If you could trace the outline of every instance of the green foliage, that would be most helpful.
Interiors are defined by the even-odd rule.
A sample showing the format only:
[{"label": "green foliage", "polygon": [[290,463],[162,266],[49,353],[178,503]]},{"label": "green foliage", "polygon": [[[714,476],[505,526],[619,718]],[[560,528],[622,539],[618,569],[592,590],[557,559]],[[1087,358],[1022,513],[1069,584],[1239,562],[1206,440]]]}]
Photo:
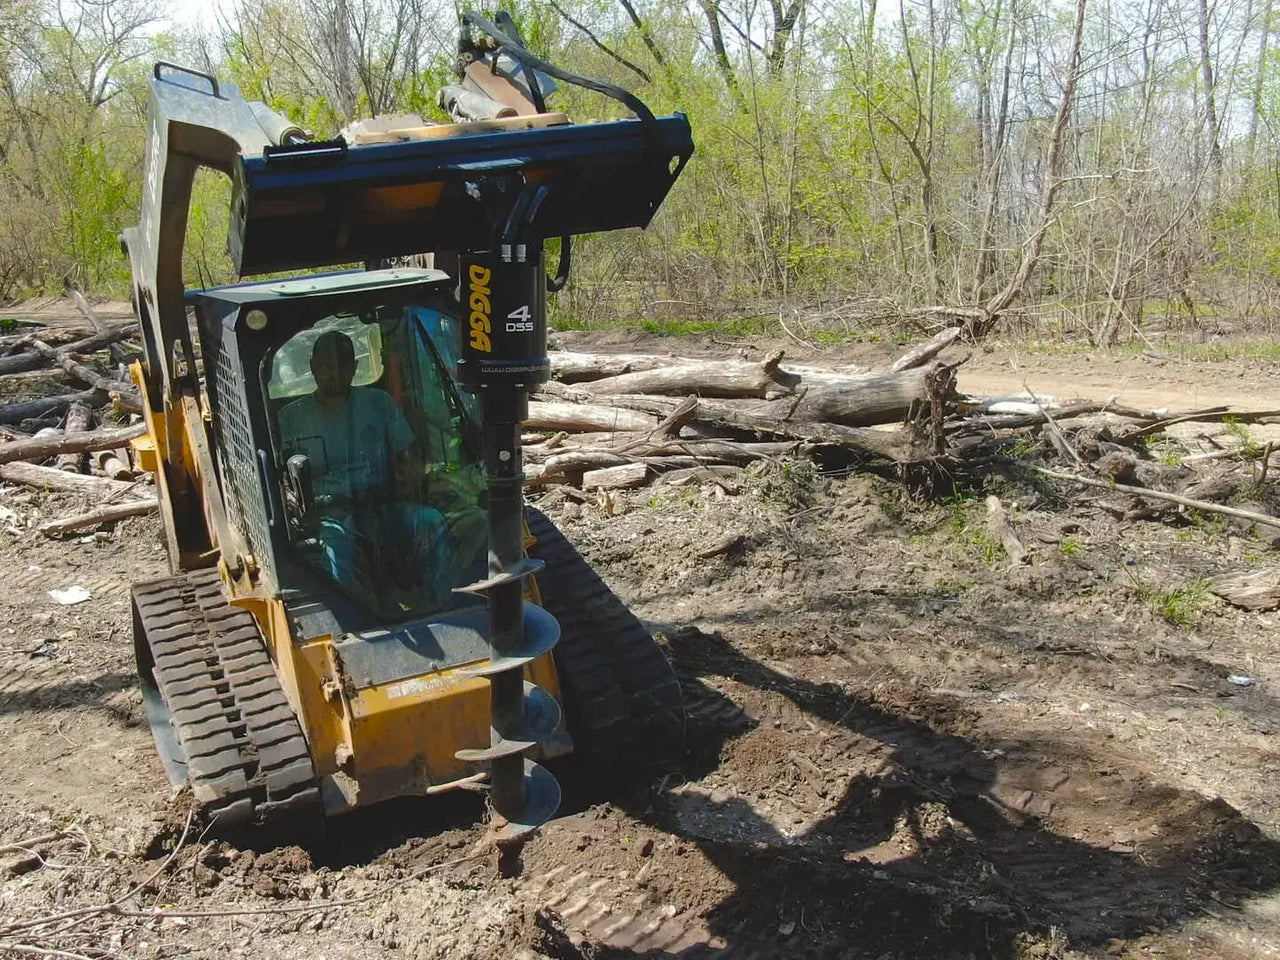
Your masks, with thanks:
[{"label": "green foliage", "polygon": [[[868,337],[840,319],[842,302],[863,301],[856,312],[892,315],[905,308],[981,300],[1013,278],[1039,214],[1049,123],[1065,72],[1071,9],[1043,2],[1004,6],[999,17],[974,0],[888,10],[841,2],[816,12],[802,5],[793,32],[781,35],[767,6],[724,9],[725,60],[709,53],[707,4],[635,3],[640,28],[615,5],[577,0],[558,5],[593,31],[593,40],[549,4],[508,1],[532,50],[577,72],[633,89],[657,112],[685,111],[698,149],[649,230],[579,239],[572,286],[559,297],[554,322],[564,330],[624,318],[647,330],[678,335],[776,336],[780,331],[758,302],[816,305],[802,334],[821,343]],[[435,92],[454,77],[454,24],[387,0],[279,0],[233,5],[215,27],[159,31],[142,0],[29,0],[0,11],[0,129],[0,298],[56,288],[68,273],[97,292],[123,295],[128,283],[114,237],[137,216],[149,66],[157,57],[201,66],[325,137],[358,117],[411,111],[440,121]],[[1100,337],[1095,318],[1105,314],[1126,331],[1157,311],[1171,324],[1202,324],[1205,304],[1239,298],[1245,311],[1269,317],[1280,303],[1279,134],[1263,121],[1249,138],[1233,126],[1219,138],[1229,156],[1219,183],[1208,184],[1200,142],[1203,124],[1185,104],[1203,102],[1199,65],[1163,24],[1149,47],[1117,47],[1109,11],[1089,20],[1084,61],[1113,64],[1118,82],[1099,88],[1087,72],[1074,111],[1060,195],[1027,296],[1061,303],[1058,338],[1032,348],[1049,354],[1074,352]],[[202,180],[193,196],[185,265],[192,284],[225,281],[225,185]],[[628,115],[623,106],[588,90],[564,84],[550,104],[580,122]],[[1257,24],[1239,22],[1222,33],[1240,44],[1233,89],[1250,89]],[[1244,348],[1199,344],[1187,359],[1280,359],[1280,343]],[[1280,115],[1280,73],[1271,62],[1260,86],[1259,118]],[[1005,57],[1015,82],[1003,122],[997,115]],[[1125,78],[1150,66],[1151,90]],[[1242,100],[1223,110],[1234,125],[1248,107]],[[988,276],[974,277],[980,253]]]},{"label": "green foliage", "polygon": [[1207,580],[1197,580],[1167,591],[1151,586],[1134,573],[1129,572],[1131,588],[1134,594],[1149,605],[1170,623],[1179,627],[1188,628],[1198,623],[1204,611],[1213,605],[1214,599]]},{"label": "green foliage", "polygon": [[760,500],[780,507],[789,514],[797,513],[812,509],[817,500],[819,492],[820,475],[817,467],[812,460],[805,458],[795,459],[785,458],[777,461],[767,460],[752,464],[747,473],[748,480],[747,489]]},{"label": "green foliage", "polygon": [[1148,454],[1159,462],[1169,466],[1181,466],[1183,462],[1184,452],[1175,442],[1158,435],[1152,435],[1144,439]]},{"label": "green foliage", "polygon": [[957,492],[944,501],[950,511],[950,525],[954,537],[967,551],[971,552],[987,566],[995,566],[1004,554],[1002,546],[991,535],[983,517],[976,515],[985,509],[974,494],[961,494]]},{"label": "green foliage", "polygon": [[1263,450],[1262,445],[1257,442],[1248,426],[1227,416],[1223,421],[1227,428],[1227,434],[1236,441],[1240,455],[1247,459],[1255,459],[1261,456]]}]

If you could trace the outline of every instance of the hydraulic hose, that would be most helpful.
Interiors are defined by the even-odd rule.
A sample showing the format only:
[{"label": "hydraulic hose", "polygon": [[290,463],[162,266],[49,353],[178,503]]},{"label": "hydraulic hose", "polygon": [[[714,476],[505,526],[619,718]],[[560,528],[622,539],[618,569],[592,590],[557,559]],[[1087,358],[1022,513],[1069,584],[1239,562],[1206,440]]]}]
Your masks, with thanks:
[{"label": "hydraulic hose", "polygon": [[[659,149],[661,141],[659,130],[655,116],[643,101],[621,87],[573,74],[533,54],[517,39],[511,36],[487,18],[470,10],[462,16],[464,23],[473,26],[494,40],[500,48],[508,51],[527,67],[531,66],[556,79],[597,92],[623,104],[641,121],[646,140],[652,148]],[[531,84],[531,93],[538,88],[536,82]]]}]

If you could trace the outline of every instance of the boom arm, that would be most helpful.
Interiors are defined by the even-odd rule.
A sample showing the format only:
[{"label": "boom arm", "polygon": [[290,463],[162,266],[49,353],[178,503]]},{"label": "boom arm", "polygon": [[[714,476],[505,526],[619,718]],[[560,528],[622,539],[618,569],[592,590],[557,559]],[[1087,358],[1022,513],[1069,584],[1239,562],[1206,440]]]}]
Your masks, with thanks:
[{"label": "boom arm", "polygon": [[151,85],[147,155],[145,159],[141,223],[123,232],[120,242],[131,263],[134,301],[145,338],[146,374],[153,405],[174,394],[178,363],[194,370],[191,343],[185,317],[182,261],[191,191],[197,168],[206,166],[231,176],[241,156],[260,153],[264,147],[297,130],[262,104],[247,103],[232,84],[220,83],[213,77],[164,63],[157,63]]}]

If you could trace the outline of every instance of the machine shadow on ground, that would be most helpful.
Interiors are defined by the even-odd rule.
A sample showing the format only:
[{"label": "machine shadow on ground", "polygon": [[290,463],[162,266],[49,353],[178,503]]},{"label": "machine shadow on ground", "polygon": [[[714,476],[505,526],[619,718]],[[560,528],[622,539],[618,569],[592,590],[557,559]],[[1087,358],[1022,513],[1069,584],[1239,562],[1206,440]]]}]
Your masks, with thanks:
[{"label": "machine shadow on ground", "polygon": [[[737,889],[710,908],[704,919],[716,939],[748,956],[1023,957],[1029,939],[1059,936],[1080,947],[1176,928],[1215,907],[1238,908],[1245,900],[1280,888],[1280,847],[1228,805],[1150,783],[1134,783],[1125,804],[1147,808],[1166,833],[1137,853],[1112,851],[1053,831],[1040,819],[1005,806],[991,794],[1000,769],[983,745],[940,729],[946,718],[918,721],[845,693],[840,687],[785,675],[743,654],[720,635],[689,629],[671,633],[671,649],[694,715],[732,716],[734,707],[726,701],[708,712],[705,705],[727,700],[703,681],[722,677],[789,701],[809,716],[890,748],[891,770],[879,777],[854,776],[823,818],[800,836],[786,837],[741,798],[699,800],[713,816],[735,820],[747,842],[723,841],[684,830],[665,777],[657,791],[629,805],[628,813],[696,845]],[[698,780],[715,768],[727,743],[755,724],[745,716],[739,725],[690,723],[685,779]],[[884,842],[904,821],[918,852],[889,862],[869,862],[858,854]],[[1026,751],[1066,766],[1086,765],[1089,758],[1063,744],[1039,740],[1022,743]],[[940,805],[955,828],[930,838],[915,820],[922,804]],[[633,952],[600,945],[596,957],[695,957],[703,950]],[[794,917],[795,936],[780,943],[778,920]],[[1160,812],[1179,812],[1178,822],[1164,821]]]}]

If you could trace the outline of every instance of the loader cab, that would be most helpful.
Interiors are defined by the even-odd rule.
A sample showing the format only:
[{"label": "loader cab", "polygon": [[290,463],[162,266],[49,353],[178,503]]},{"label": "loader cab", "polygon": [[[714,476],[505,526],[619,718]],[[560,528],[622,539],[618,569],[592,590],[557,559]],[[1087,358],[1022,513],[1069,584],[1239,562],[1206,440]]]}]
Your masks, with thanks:
[{"label": "loader cab", "polygon": [[453,589],[484,577],[487,541],[483,468],[474,399],[456,387],[458,341],[450,278],[441,271],[403,268],[377,271],[356,271],[240,285],[193,293],[213,403],[225,496],[234,529],[244,531],[262,578],[276,588],[290,607],[339,621],[328,626],[348,632],[377,624],[436,618],[477,602]]}]

